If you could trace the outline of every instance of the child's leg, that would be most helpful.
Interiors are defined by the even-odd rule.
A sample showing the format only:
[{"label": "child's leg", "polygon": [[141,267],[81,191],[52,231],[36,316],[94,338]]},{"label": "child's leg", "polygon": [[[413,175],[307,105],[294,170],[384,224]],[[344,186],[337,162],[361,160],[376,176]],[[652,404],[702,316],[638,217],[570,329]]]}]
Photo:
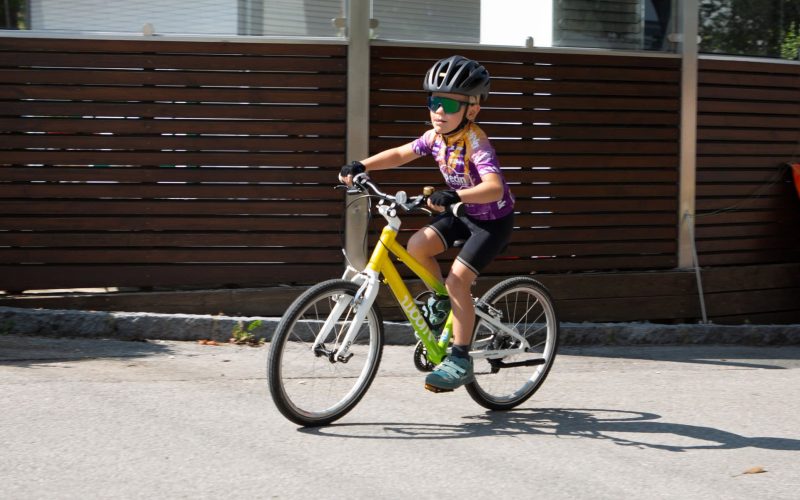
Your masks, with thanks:
[{"label": "child's leg", "polygon": [[453,313],[453,330],[454,346],[470,346],[475,321],[474,305],[471,295],[471,286],[478,276],[471,269],[457,259],[453,263],[446,281],[446,285],[450,299]]},{"label": "child's leg", "polygon": [[434,256],[444,252],[445,248],[441,239],[435,231],[429,227],[424,227],[415,233],[410,239],[407,246],[407,250],[411,255],[440,281],[442,281],[442,273],[438,262]]},{"label": "child's leg", "polygon": [[452,265],[450,273],[447,278],[446,284],[453,312],[453,333],[454,343],[449,356],[426,377],[426,389],[436,392],[444,392],[451,391],[474,380],[473,364],[469,354],[469,350],[473,327],[475,321],[474,308],[470,291],[471,285],[477,276],[472,270],[457,259]]}]

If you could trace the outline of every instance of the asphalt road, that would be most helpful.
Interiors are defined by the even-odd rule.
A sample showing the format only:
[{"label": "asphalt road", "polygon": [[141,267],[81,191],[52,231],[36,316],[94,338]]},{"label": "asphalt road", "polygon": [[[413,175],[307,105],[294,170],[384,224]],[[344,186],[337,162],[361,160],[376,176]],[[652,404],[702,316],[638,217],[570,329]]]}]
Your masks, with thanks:
[{"label": "asphalt road", "polygon": [[611,499],[634,498],[729,499],[797,499],[800,487],[800,347],[739,347],[727,346],[563,348],[543,389],[516,411],[492,414],[475,404],[462,389],[450,394],[432,394],[422,389],[422,375],[413,370],[410,347],[387,346],[379,376],[361,404],[336,425],[316,430],[300,430],[274,410],[265,382],[266,347],[206,346],[188,342],[43,339],[1,335],[0,340],[0,499],[56,498],[464,498]]}]

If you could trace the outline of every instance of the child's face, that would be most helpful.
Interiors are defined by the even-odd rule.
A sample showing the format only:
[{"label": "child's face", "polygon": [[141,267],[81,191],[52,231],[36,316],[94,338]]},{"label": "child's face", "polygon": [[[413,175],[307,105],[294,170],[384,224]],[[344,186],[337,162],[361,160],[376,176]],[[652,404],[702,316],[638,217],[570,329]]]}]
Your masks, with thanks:
[{"label": "child's face", "polygon": [[468,120],[474,120],[480,109],[480,105],[476,103],[469,104],[468,100],[468,96],[457,94],[435,92],[430,95],[434,98],[439,97],[456,100],[464,103],[458,110],[453,113],[447,113],[441,105],[435,110],[430,110],[430,116],[435,132],[439,134],[448,134],[457,128],[461,122],[466,112]]}]

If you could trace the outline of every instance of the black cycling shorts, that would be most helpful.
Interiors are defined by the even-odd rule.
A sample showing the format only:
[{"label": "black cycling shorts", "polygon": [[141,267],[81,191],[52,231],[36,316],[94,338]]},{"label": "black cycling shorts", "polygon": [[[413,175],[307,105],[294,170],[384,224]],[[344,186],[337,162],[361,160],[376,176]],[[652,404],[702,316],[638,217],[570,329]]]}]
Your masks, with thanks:
[{"label": "black cycling shorts", "polygon": [[478,220],[467,217],[456,217],[449,213],[444,213],[436,218],[428,227],[432,228],[440,237],[447,251],[458,240],[466,240],[457,258],[477,275],[498,255],[506,248],[510,240],[513,229],[513,213],[497,220]]}]

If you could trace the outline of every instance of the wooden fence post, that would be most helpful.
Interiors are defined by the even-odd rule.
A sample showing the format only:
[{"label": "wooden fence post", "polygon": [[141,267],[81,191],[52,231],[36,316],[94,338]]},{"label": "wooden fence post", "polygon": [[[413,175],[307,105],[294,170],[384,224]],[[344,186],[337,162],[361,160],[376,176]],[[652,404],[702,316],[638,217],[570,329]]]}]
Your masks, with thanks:
[{"label": "wooden fence post", "polygon": [[698,76],[698,36],[699,8],[697,0],[682,0],[680,18],[682,63],[681,74],[680,160],[679,212],[678,217],[679,230],[678,235],[678,267],[682,269],[694,268],[694,239],[696,184],[697,118]]},{"label": "wooden fence post", "polygon": [[[348,4],[347,17],[348,56],[347,85],[347,142],[346,157],[348,161],[366,158],[369,153],[370,30],[370,0],[350,0]],[[366,248],[366,236],[369,206],[366,199],[356,201],[349,194],[346,198],[345,217],[345,249],[350,266],[362,269],[367,263]]]}]

